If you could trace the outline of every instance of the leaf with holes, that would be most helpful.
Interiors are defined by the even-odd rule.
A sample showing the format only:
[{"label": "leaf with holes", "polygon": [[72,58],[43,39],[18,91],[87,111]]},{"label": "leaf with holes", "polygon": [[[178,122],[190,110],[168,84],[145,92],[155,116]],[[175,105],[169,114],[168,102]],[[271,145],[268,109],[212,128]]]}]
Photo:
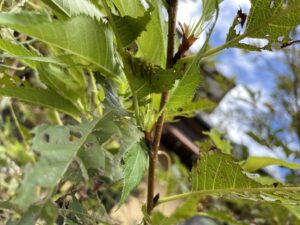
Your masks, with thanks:
[{"label": "leaf with holes", "polygon": [[[231,47],[236,47],[245,49],[250,50],[258,50],[262,49],[271,50],[274,45],[278,45],[282,48],[287,46],[293,43],[290,33],[300,24],[300,0],[290,0],[286,1],[278,0],[267,1],[263,0],[251,0],[251,7],[250,12],[246,21],[246,26],[245,30],[243,34],[237,33],[236,34],[235,27],[241,22],[238,14],[235,18],[233,24],[229,30],[227,37],[227,41],[233,41]],[[265,46],[261,47],[256,47],[258,46],[237,42],[245,38],[257,38],[263,40],[267,40],[268,42]]]},{"label": "leaf with holes", "polygon": [[[248,177],[241,167],[230,155],[222,153],[215,153],[213,154],[205,154],[199,161],[197,165],[193,167],[191,175],[192,191],[196,195],[229,195],[232,197],[250,199],[248,200],[267,202],[278,202],[284,204],[297,204],[299,201],[300,187],[294,186],[293,187],[287,186],[277,186],[279,185],[271,186],[263,185]],[[285,198],[288,194],[289,198]]]},{"label": "leaf with holes", "polygon": [[176,80],[180,78],[181,74],[172,69],[166,70],[140,59],[132,56],[128,54],[128,60],[131,67],[133,73],[127,75],[132,87],[136,92],[138,99],[141,99],[146,96],[152,93],[159,93],[170,90],[174,85]]},{"label": "leaf with holes", "polygon": [[[72,102],[69,101],[55,92],[49,90],[33,88],[5,87],[0,88],[0,96],[5,96],[15,98],[21,101],[35,105],[41,106],[53,109],[67,114],[71,116],[77,120],[80,120],[79,114],[79,110],[74,106]],[[1,84],[1,79],[0,81],[0,86]]]},{"label": "leaf with holes", "polygon": [[25,175],[20,188],[19,188],[15,202],[19,207],[21,209],[25,209],[32,204],[40,201],[41,198],[50,197],[53,193],[55,187],[62,178],[71,163],[75,158],[78,152],[85,142],[87,138],[94,130],[101,120],[105,120],[105,116],[101,119],[95,119],[90,122],[85,122],[78,126],[66,126],[62,127],[58,126],[44,125],[39,126],[34,129],[35,136],[33,140],[32,150],[38,154],[38,161]]}]

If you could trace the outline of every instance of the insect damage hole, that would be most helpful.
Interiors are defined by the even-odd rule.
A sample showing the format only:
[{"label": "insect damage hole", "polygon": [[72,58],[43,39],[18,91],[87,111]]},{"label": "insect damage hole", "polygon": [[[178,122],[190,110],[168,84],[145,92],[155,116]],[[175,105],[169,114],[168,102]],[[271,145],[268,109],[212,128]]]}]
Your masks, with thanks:
[{"label": "insect damage hole", "polygon": [[48,133],[44,133],[43,136],[43,140],[48,143],[50,142],[50,135]]},{"label": "insect damage hole", "polygon": [[75,142],[82,137],[82,134],[78,131],[72,131],[72,129],[69,133],[69,141],[71,142]]}]

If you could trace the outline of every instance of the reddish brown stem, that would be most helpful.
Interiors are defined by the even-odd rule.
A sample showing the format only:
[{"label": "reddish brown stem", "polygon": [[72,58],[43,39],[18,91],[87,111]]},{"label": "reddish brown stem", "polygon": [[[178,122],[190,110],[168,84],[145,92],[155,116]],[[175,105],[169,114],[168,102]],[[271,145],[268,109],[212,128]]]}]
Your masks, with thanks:
[{"label": "reddish brown stem", "polygon": [[[154,207],[154,193],[155,175],[155,171],[157,159],[157,155],[160,144],[165,114],[163,111],[156,124],[154,138],[151,151],[150,150],[149,157],[148,183],[147,204],[147,213],[150,215]],[[176,29],[177,12],[178,4],[178,0],[170,0],[169,3],[168,14],[169,18],[168,27],[168,34],[167,53],[166,68],[173,68],[174,45],[174,41]],[[164,109],[166,104],[168,100],[168,92],[163,92],[161,98],[160,106],[160,110]]]}]

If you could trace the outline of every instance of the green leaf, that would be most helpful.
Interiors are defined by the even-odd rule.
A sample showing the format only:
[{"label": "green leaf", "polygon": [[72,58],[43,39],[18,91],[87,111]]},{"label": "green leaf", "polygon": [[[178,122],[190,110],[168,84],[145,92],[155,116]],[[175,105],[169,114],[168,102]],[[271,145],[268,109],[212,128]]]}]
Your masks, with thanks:
[{"label": "green leaf", "polygon": [[172,117],[179,116],[194,116],[198,111],[205,110],[209,110],[213,109],[216,105],[214,102],[206,98],[201,98],[197,100],[183,106],[184,107],[177,108],[177,109],[173,111],[169,110],[167,113],[167,118],[173,119],[172,118]]},{"label": "green leaf", "polygon": [[[105,115],[102,119],[95,119],[90,122],[85,122],[78,126],[67,126],[59,127],[61,126],[42,125],[35,128],[34,131],[35,136],[33,139],[32,151],[39,153],[39,157],[38,161],[25,175],[21,185],[17,193],[17,197],[15,201],[19,208],[23,210],[34,203],[39,201],[46,196],[48,197],[52,195],[54,189],[61,179],[71,163],[75,159],[78,152],[85,142],[87,138],[94,130],[100,121],[105,119]],[[38,189],[42,190],[41,197],[37,191]]]},{"label": "green leaf", "polygon": [[216,6],[220,4],[223,0],[202,0],[202,5],[203,11],[202,9],[203,19],[205,21],[210,21],[215,13],[216,9]]},{"label": "green leaf", "polygon": [[0,24],[4,25],[31,36],[51,45],[58,47],[74,54],[96,65],[104,75],[114,76],[118,71],[118,67],[116,63],[111,31],[109,30],[108,25],[101,21],[97,21],[87,16],[78,16],[68,20],[51,22],[47,16],[34,13],[0,13]]},{"label": "green leaf", "polygon": [[15,207],[11,202],[7,201],[2,201],[1,199],[0,204],[0,209],[10,210],[14,210],[15,208]]},{"label": "green leaf", "polygon": [[203,190],[232,189],[232,193],[236,189],[251,188],[255,188],[262,187],[262,185],[247,177],[243,172],[241,167],[235,162],[231,156],[226,154],[220,153],[216,153],[211,155],[207,154],[200,160],[197,166],[192,169],[192,190],[195,191]]},{"label": "green leaf", "polygon": [[212,140],[218,149],[220,149],[223,153],[227,154],[231,154],[232,148],[232,147],[229,141],[221,138],[222,137],[222,133],[218,131],[219,130],[213,128],[208,132],[203,132],[203,134],[208,135]]},{"label": "green leaf", "polygon": [[298,220],[299,223],[300,221],[300,206],[296,205],[285,205],[285,206]]},{"label": "green leaf", "polygon": [[124,178],[123,169],[121,165],[128,152],[132,150],[134,146],[138,145],[143,135],[143,134],[131,121],[124,118],[124,114],[120,114],[119,110],[114,110],[108,115],[104,121],[103,119],[97,128],[87,139],[85,144],[78,154],[78,156],[81,160],[89,174],[91,176],[96,169],[100,175],[106,177],[115,182],[123,178]]},{"label": "green leaf", "polygon": [[249,38],[255,38],[267,40],[269,42],[261,48],[247,44],[239,43],[234,42],[232,47],[237,47],[252,50],[258,50],[263,49],[272,50],[272,45],[277,44],[282,47],[283,47],[291,41],[290,34],[300,23],[300,16],[299,12],[300,8],[300,0],[291,0],[287,1],[277,0],[268,1],[260,0],[251,0],[252,5],[248,17],[246,25],[245,31],[242,35],[238,34],[234,31],[234,27],[238,24],[238,17],[235,18],[233,24],[228,33],[227,40],[232,40],[235,38],[242,39],[246,37]]},{"label": "green leaf", "polygon": [[218,15],[218,5],[215,5],[215,9],[214,12],[216,12],[215,20],[212,23],[207,34],[206,40],[202,47],[193,60],[189,65],[185,66],[186,68],[182,78],[175,86],[170,92],[169,100],[166,106],[167,111],[176,111],[181,108],[183,108],[187,105],[190,104],[200,83],[201,79],[200,70],[200,63],[202,56],[206,50],[210,37],[215,25]]},{"label": "green leaf", "polygon": [[[31,57],[35,57],[39,56],[37,54],[30,51],[23,46],[23,45],[11,42],[12,41],[5,40],[0,38],[0,49],[10,54],[10,55],[17,56]],[[28,60],[25,58],[21,60],[21,61],[31,67],[34,68],[36,67],[36,63],[31,60]]]},{"label": "green leaf", "polygon": [[50,89],[64,97],[64,98],[74,102],[81,98],[81,97],[85,96],[86,92],[86,90],[85,83],[81,83],[80,81],[74,80],[78,77],[75,77],[75,79],[69,74],[67,70],[57,65],[44,63],[40,63],[38,67],[39,76],[42,82]]},{"label": "green leaf", "polygon": [[78,109],[69,101],[67,100],[63,97],[52,91],[43,89],[31,88],[8,87],[3,87],[1,88],[0,89],[0,96],[5,96],[15,98],[22,101],[32,104],[49,108],[65,113],[71,116],[76,120],[80,120],[79,113]]},{"label": "green leaf", "polygon": [[[183,203],[183,204],[176,208],[176,209],[171,215],[167,217],[163,215],[158,216],[156,211],[151,218],[152,222],[153,225],[171,225],[176,224],[181,221],[192,217],[196,215],[198,210],[197,211],[197,207],[199,204],[199,198],[192,197],[188,199]],[[161,214],[160,212],[157,213]]]},{"label": "green leaf", "polygon": [[275,202],[285,204],[297,204],[299,200],[300,187],[295,186],[293,187],[286,186],[286,187],[280,185],[272,186],[263,185],[248,177],[241,167],[230,155],[221,153],[215,153],[213,154],[205,154],[196,166],[192,170],[191,176],[192,188],[192,194],[201,196],[206,195],[226,195],[230,194],[231,197],[248,199],[253,201],[270,202]]},{"label": "green leaf", "polygon": [[127,198],[132,190],[138,185],[143,177],[148,164],[148,158],[142,143],[134,143],[128,150],[128,152],[125,157],[124,159],[125,163],[124,168],[124,184],[120,201],[120,204],[124,203]]},{"label": "green leaf", "polygon": [[128,79],[129,79],[133,89],[135,90],[139,100],[140,99],[152,93],[162,93],[163,91],[167,91],[171,89],[174,85],[176,80],[180,78],[181,75],[172,69],[166,70],[147,62],[139,58],[133,57],[128,54],[129,65],[131,65],[132,73],[127,75]]},{"label": "green leaf", "polygon": [[63,14],[69,17],[83,14],[99,20],[103,15],[95,5],[89,0],[43,0],[46,4],[50,6],[52,9],[60,14]]},{"label": "green leaf", "polygon": [[[115,142],[119,143],[121,139],[123,139],[122,133],[118,126],[118,124],[112,116],[113,114],[106,116],[106,120],[101,122],[101,127],[106,129],[100,131],[96,131],[88,137],[85,144],[81,150],[79,151],[78,156],[81,160],[89,174],[89,175],[93,175],[93,169],[96,169],[101,175],[111,179],[113,181],[120,179],[120,175],[118,173],[122,171],[119,166],[120,162],[113,157],[112,153],[109,152],[109,149],[106,148],[105,143],[110,143]],[[120,120],[122,118],[116,117]],[[118,115],[114,115],[115,117]]]},{"label": "green leaf", "polygon": [[265,140],[261,137],[257,135],[251,131],[247,132],[247,135],[250,137],[259,144],[262,145],[266,146],[266,147],[270,148],[270,144]]},{"label": "green leaf", "polygon": [[145,9],[141,1],[139,0],[112,0],[112,1],[122,15],[127,15],[131,17],[136,18],[140,16],[143,16],[144,14]]},{"label": "green leaf", "polygon": [[57,216],[58,214],[56,206],[52,203],[52,202],[48,201],[44,204],[38,205],[34,205],[29,208],[22,216],[20,220],[15,224],[18,225],[29,225],[36,224],[36,221],[40,218],[47,223],[44,224],[50,225],[54,224],[56,221]]},{"label": "green leaf", "polygon": [[163,13],[163,5],[161,0],[155,0],[150,2],[154,9],[151,14],[151,19],[146,28],[146,32],[143,32],[137,41],[139,49],[138,54],[139,55],[149,62],[160,67],[165,68],[166,60],[166,54],[167,32],[167,27]]},{"label": "green leaf", "polygon": [[265,167],[271,165],[277,165],[286,167],[290,169],[300,169],[300,164],[289,162],[283,160],[270,157],[261,157],[249,156],[246,161],[242,163],[243,168],[247,171],[249,172],[253,172],[257,170]]},{"label": "green leaf", "polygon": [[144,15],[140,17],[135,18],[128,16],[121,17],[113,14],[112,17],[115,23],[118,33],[118,34],[123,46],[125,47],[127,46],[137,39],[144,30],[145,30],[146,26],[150,20],[151,19],[150,15],[150,11],[152,9],[145,11]]},{"label": "green leaf", "polygon": [[[162,11],[163,7],[162,1],[158,0],[152,1],[147,1],[150,7],[153,7],[153,11],[151,13],[151,19],[146,27],[146,31],[141,34],[137,41],[138,47],[138,56],[142,56],[145,60],[152,64],[165,68],[166,56],[166,52],[167,28],[164,16]],[[140,0],[113,0],[114,3],[122,16],[129,16],[135,18],[143,16],[145,12],[145,9]]]},{"label": "green leaf", "polygon": [[166,106],[167,110],[167,114],[169,110],[171,114],[179,109],[190,103],[200,83],[201,79],[199,64],[194,60],[191,65],[189,65],[183,76],[183,77],[175,86],[173,90],[171,90],[169,100]]},{"label": "green leaf", "polygon": [[30,225],[35,224],[35,223],[37,220],[39,215],[40,215],[42,208],[41,206],[35,205],[33,206],[32,206],[23,214],[21,218],[17,223],[16,225]]}]

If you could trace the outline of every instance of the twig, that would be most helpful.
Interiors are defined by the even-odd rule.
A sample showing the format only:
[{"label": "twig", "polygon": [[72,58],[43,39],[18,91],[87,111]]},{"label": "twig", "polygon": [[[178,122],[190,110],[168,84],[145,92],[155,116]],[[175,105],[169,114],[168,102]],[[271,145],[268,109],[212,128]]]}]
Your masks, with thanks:
[{"label": "twig", "polygon": [[27,149],[28,147],[28,145],[25,134],[24,133],[19,122],[15,113],[15,111],[13,107],[11,101],[9,104],[9,108],[11,112],[12,117],[14,121],[18,131],[19,131],[19,135],[20,133],[22,140],[23,138],[23,142],[25,145]]},{"label": "twig", "polygon": [[[155,172],[156,165],[157,159],[157,155],[161,139],[165,114],[164,110],[157,121],[152,148],[149,154],[149,159],[150,157],[149,163],[148,178],[147,209],[147,213],[150,215],[154,207],[154,201],[153,203],[154,194]],[[168,27],[168,34],[167,53],[167,57],[166,68],[173,68],[174,44],[174,39],[176,31],[177,10],[178,6],[178,0],[171,0],[169,3],[168,14],[169,18]],[[163,92],[161,98],[160,106],[160,110],[164,109],[167,102],[169,93],[167,92]]]},{"label": "twig", "polygon": [[92,89],[93,100],[96,108],[98,111],[99,116],[101,117],[103,115],[103,111],[101,105],[101,103],[98,97],[98,92],[97,87],[96,80],[92,71],[89,71],[90,79],[91,79]]}]

